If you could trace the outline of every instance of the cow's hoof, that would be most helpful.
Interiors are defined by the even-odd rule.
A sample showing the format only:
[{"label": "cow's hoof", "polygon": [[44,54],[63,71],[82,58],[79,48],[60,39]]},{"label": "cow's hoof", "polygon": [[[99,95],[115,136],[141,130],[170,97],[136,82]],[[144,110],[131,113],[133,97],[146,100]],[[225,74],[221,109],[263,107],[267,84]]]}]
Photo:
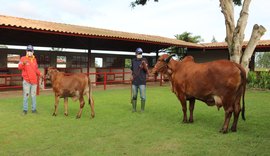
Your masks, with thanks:
[{"label": "cow's hoof", "polygon": [[186,120],[181,121],[184,123],[188,123],[188,121]]},{"label": "cow's hoof", "polygon": [[194,121],[193,120],[189,120],[189,123],[193,123]]},{"label": "cow's hoof", "polygon": [[96,117],[94,116],[96,115],[91,115],[92,118]]},{"label": "cow's hoof", "polygon": [[225,134],[228,132],[228,131],[223,128],[218,132]]},{"label": "cow's hoof", "polygon": [[237,132],[237,129],[233,127],[231,127],[231,131],[233,132]]},{"label": "cow's hoof", "polygon": [[56,113],[53,113],[52,116],[57,116]]},{"label": "cow's hoof", "polygon": [[64,113],[65,116],[68,116],[68,113]]},{"label": "cow's hoof", "polygon": [[76,119],[80,119],[80,115],[79,117],[77,114]]}]

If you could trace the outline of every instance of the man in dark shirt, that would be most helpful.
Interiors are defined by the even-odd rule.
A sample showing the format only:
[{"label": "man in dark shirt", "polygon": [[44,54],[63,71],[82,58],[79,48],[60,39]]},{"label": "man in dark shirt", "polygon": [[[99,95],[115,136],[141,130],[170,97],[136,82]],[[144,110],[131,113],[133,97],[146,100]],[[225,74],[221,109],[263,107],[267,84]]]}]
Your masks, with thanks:
[{"label": "man in dark shirt", "polygon": [[143,112],[145,107],[146,95],[146,76],[148,73],[148,64],[146,59],[142,57],[143,50],[141,48],[137,48],[135,52],[136,52],[136,58],[132,60],[131,66],[132,74],[132,112],[136,112],[137,98],[138,89],[140,90],[141,106],[141,112]]}]

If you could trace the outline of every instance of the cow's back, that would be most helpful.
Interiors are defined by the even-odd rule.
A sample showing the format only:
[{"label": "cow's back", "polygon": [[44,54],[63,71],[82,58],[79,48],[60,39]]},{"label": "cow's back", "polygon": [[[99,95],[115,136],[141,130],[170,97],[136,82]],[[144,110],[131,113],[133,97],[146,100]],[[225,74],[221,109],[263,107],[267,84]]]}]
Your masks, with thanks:
[{"label": "cow's back", "polygon": [[84,74],[77,73],[77,74],[68,75],[63,77],[61,83],[62,87],[65,88],[81,88],[87,85],[88,84],[88,80],[86,75]]},{"label": "cow's back", "polygon": [[61,73],[60,72],[57,76],[56,74],[56,79],[54,82],[53,87],[54,91],[63,97],[71,96],[69,97],[77,96],[80,94],[84,94],[87,89],[88,91],[89,86],[88,85],[88,77],[84,74],[78,73],[69,75],[65,75]]},{"label": "cow's back", "polygon": [[186,94],[191,94],[198,98],[204,97],[211,94],[224,94],[224,92],[236,92],[241,82],[241,74],[239,69],[234,63],[227,60],[221,60],[205,63],[196,63],[192,60],[179,63],[176,74],[174,76],[174,80],[176,80],[176,84],[181,85],[176,88],[182,88]]}]

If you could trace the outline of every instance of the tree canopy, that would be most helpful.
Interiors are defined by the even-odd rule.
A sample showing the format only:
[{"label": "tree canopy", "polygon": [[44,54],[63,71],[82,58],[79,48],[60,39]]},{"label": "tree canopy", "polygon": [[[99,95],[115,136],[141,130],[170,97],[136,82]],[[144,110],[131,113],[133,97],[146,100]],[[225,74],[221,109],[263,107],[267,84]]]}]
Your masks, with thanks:
[{"label": "tree canopy", "polygon": [[[202,42],[203,40],[200,35],[199,37],[198,35],[193,36],[191,32],[188,32],[186,31],[181,34],[176,34],[175,36],[177,40],[180,40],[188,42],[197,43]],[[187,49],[185,48],[175,47],[171,47],[166,50],[170,53],[177,54],[179,59],[180,59],[186,55],[186,51]]]},{"label": "tree canopy", "polygon": [[[150,0],[136,0],[133,2],[131,2],[131,6],[134,7],[137,5],[145,5],[147,2],[148,1]],[[239,6],[242,5],[242,0],[233,0],[234,4]],[[160,0],[154,0],[154,2],[158,2]]]},{"label": "tree canopy", "polygon": [[197,43],[205,41],[200,37],[202,36],[196,36],[196,35],[194,36],[193,37],[191,32],[184,31],[186,32],[184,32],[181,34],[177,34],[175,35],[176,39],[181,40],[188,42]]},{"label": "tree canopy", "polygon": [[213,43],[214,43],[218,42],[214,36],[213,37],[211,41]]}]

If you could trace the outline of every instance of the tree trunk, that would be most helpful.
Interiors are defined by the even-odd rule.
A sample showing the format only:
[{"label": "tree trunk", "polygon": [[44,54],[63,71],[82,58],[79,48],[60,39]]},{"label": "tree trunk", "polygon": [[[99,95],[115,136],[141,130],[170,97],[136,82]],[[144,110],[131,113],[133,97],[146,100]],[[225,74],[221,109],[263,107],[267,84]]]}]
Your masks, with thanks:
[{"label": "tree trunk", "polygon": [[228,48],[230,56],[230,60],[232,61],[240,64],[240,62],[242,54],[242,48],[244,37],[244,32],[247,24],[248,14],[248,10],[251,0],[246,0],[244,1],[242,9],[240,13],[240,16],[237,22],[237,24],[235,27],[234,16],[234,4],[232,0],[220,0],[220,5],[225,18],[226,28],[226,41],[228,45]]},{"label": "tree trunk", "polygon": [[252,34],[250,39],[244,52],[242,56],[241,63],[241,64],[245,69],[248,74],[249,71],[249,63],[251,59],[253,53],[260,39],[264,34],[266,31],[266,30],[261,24],[260,26],[256,24],[255,24],[253,28]]},{"label": "tree trunk", "polygon": [[225,39],[228,45],[228,49],[230,56],[230,60],[237,63],[242,65],[246,70],[247,75],[249,70],[248,68],[250,59],[258,42],[266,30],[263,26],[261,26],[255,25],[249,42],[246,49],[243,53],[242,50],[243,43],[244,37],[244,32],[247,24],[248,16],[248,11],[251,0],[244,0],[241,12],[240,11],[240,16],[237,22],[237,24],[235,27],[234,20],[234,7],[233,0],[220,0],[220,6],[222,10],[221,12],[222,12],[225,18],[226,32],[226,39]]},{"label": "tree trunk", "polygon": [[233,33],[235,28],[234,19],[234,11],[233,2],[230,0],[220,0],[220,2],[221,12],[223,13],[225,20],[226,32],[226,36],[225,41],[226,41],[228,45],[228,49],[231,57],[232,54],[232,46],[231,48],[233,37]]},{"label": "tree trunk", "polygon": [[[240,64],[241,58],[242,54],[243,56],[242,47],[244,39],[244,32],[247,24],[248,16],[248,11],[249,5],[251,1],[252,0],[245,0],[243,4],[239,19],[238,19],[236,27],[233,33],[232,46],[231,57],[231,61],[235,62]],[[233,1],[231,0],[230,0],[228,1]]]}]

